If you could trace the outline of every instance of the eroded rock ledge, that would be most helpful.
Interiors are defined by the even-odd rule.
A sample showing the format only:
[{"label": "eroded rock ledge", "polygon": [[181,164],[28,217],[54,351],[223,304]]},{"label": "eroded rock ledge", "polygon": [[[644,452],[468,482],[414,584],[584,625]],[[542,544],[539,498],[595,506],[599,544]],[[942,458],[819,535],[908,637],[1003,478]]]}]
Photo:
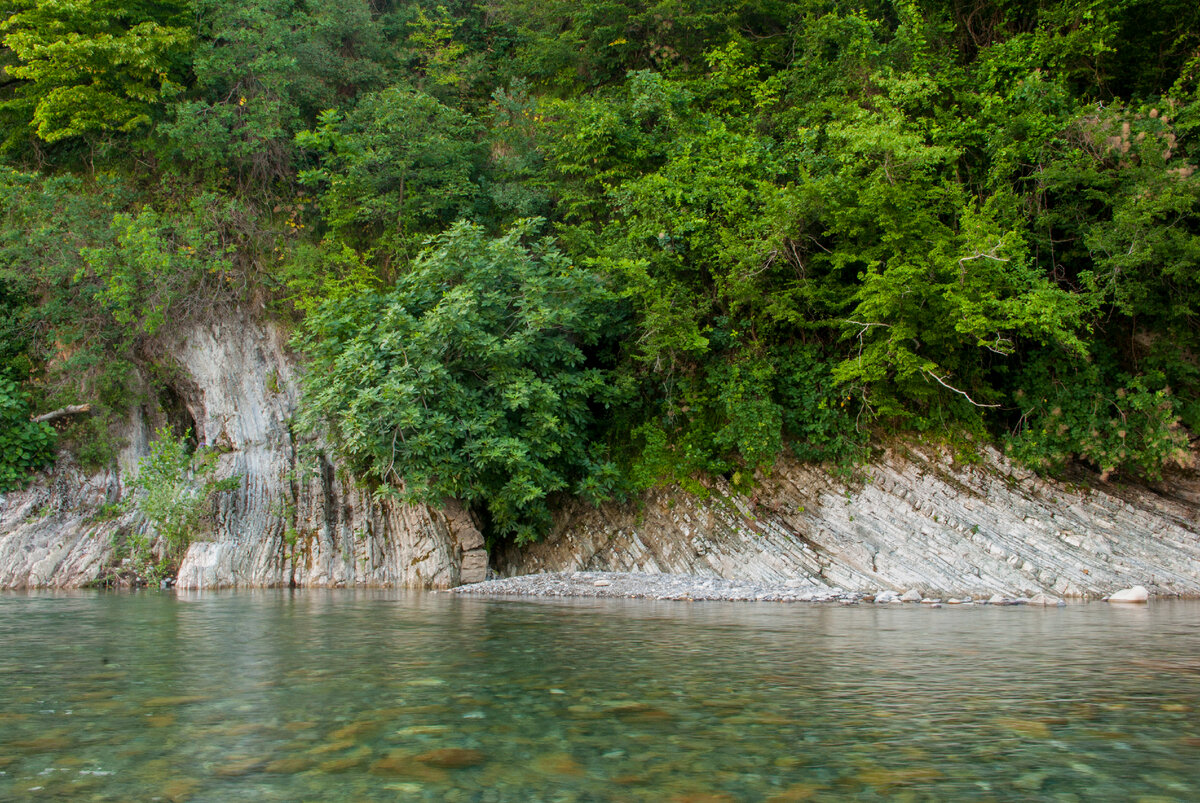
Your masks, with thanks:
[{"label": "eroded rock ledge", "polygon": [[1200,486],[1194,478],[1177,478],[1162,489],[1126,488],[1089,478],[1092,487],[1043,480],[988,447],[974,464],[954,463],[948,454],[906,447],[888,449],[854,482],[841,482],[819,467],[781,461],[752,499],[732,494],[727,484],[718,480],[707,497],[667,489],[648,495],[642,504],[594,508],[578,503],[563,511],[552,534],[542,544],[493,556],[501,575],[572,571],[655,572],[708,576],[766,584],[799,581],[864,593],[918,588],[936,595],[1032,597],[1040,593],[1066,597],[1101,597],[1138,583],[1160,596],[1200,596]]}]

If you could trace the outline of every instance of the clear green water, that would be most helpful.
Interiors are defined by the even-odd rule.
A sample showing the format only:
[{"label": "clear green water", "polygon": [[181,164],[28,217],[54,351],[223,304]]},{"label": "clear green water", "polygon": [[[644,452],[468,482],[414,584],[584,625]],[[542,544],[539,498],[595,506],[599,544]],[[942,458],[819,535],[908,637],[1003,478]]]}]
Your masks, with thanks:
[{"label": "clear green water", "polygon": [[444,594],[309,592],[184,595],[158,594],[0,595],[0,800],[423,800],[474,801],[941,800],[1200,800],[1200,603],[1162,603],[1138,607],[1078,605],[1060,609],[833,606],[617,601],[553,602],[465,599]]}]

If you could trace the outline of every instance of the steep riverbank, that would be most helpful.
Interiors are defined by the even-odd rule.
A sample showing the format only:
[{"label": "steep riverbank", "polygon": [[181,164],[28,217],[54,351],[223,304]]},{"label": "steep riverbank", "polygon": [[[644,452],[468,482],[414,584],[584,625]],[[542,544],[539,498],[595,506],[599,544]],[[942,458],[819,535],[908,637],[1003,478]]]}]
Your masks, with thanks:
[{"label": "steep riverbank", "polygon": [[[200,533],[181,563],[178,588],[387,586],[446,587],[483,578],[486,562],[482,537],[462,510],[451,504],[442,509],[406,506],[374,497],[353,483],[322,443],[296,436],[290,424],[299,395],[293,362],[280,329],[249,320],[189,328],[169,351],[176,377],[171,388],[181,414],[200,442],[220,449],[217,477],[240,476],[239,488],[221,495],[207,532]],[[147,448],[161,412],[144,406],[133,409],[123,436],[127,443],[114,469],[87,476],[66,459],[23,492],[5,495],[0,503],[0,588],[77,587],[95,583],[119,563],[113,536],[147,526],[135,512],[106,517],[111,505],[130,493],[129,479]]]},{"label": "steep riverbank", "polygon": [[[1200,480],[1178,475],[1158,488],[1128,487],[1081,476],[1076,484],[1043,480],[986,448],[968,465],[932,449],[896,445],[884,451],[854,479],[845,481],[816,466],[781,460],[750,497],[736,495],[719,479],[702,496],[667,487],[628,504],[566,504],[543,543],[490,556],[500,575],[578,571],[651,572],[859,593],[916,588],[941,596],[1102,596],[1139,583],[1157,595],[1200,596]],[[278,328],[247,320],[192,328],[170,350],[178,378],[171,387],[181,412],[202,442],[220,448],[218,476],[240,476],[239,488],[220,496],[210,527],[188,550],[177,575],[179,588],[360,586],[442,588],[483,579],[488,564],[482,537],[461,507],[414,507],[375,497],[352,483],[323,444],[297,436],[290,425],[298,397],[294,364]],[[129,494],[129,479],[161,413],[140,406],[131,411],[119,464],[90,476],[66,459],[24,491],[0,497],[0,588],[79,587],[101,580],[120,563],[113,536],[146,526],[134,512],[112,513],[114,504]]]},{"label": "steep riverbank", "polygon": [[818,586],[863,592],[919,588],[939,595],[1100,597],[1138,583],[1159,595],[1200,596],[1200,486],[1194,478],[1177,477],[1160,489],[1119,486],[1088,477],[1089,484],[1049,481],[1010,463],[992,448],[983,449],[974,463],[955,462],[948,453],[907,446],[886,449],[853,481],[842,481],[820,467],[780,460],[771,476],[762,478],[754,498],[732,494],[726,482],[718,479],[704,497],[669,488],[649,495],[641,506],[569,507],[545,542],[492,557],[502,575],[581,570],[659,572],[719,577],[762,583],[781,583],[800,578]]}]

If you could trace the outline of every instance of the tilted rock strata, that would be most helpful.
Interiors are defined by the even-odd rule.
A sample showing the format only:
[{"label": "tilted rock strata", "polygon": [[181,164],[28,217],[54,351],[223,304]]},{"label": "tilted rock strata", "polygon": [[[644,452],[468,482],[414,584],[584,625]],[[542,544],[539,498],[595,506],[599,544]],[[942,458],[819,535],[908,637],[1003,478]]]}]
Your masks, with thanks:
[{"label": "tilted rock strata", "polygon": [[86,585],[101,575],[113,560],[112,537],[123,523],[114,520],[100,521],[96,517],[106,503],[119,497],[120,485],[117,472],[102,472],[88,477],[73,466],[61,466],[48,481],[38,482],[26,492],[7,494],[0,505],[0,588],[75,587]]},{"label": "tilted rock strata", "polygon": [[717,481],[707,498],[668,488],[648,495],[642,505],[568,506],[545,542],[495,556],[501,575],[582,570],[707,575],[761,583],[795,582],[860,591],[921,589],[927,594],[1099,597],[1134,584],[1146,585],[1154,595],[1200,596],[1200,524],[1194,480],[1179,480],[1171,496],[1147,489],[1091,489],[1040,479],[987,448],[976,465],[954,464],[947,455],[926,456],[913,449],[889,449],[867,469],[860,482],[842,483],[817,466],[781,461],[759,487],[753,500],[732,494],[726,482]]}]

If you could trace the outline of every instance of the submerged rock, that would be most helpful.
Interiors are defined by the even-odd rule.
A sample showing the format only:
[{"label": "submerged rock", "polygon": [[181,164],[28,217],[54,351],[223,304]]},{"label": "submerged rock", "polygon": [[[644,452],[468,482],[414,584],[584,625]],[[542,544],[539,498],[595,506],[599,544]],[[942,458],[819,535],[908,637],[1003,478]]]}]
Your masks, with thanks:
[{"label": "submerged rock", "polygon": [[485,762],[486,757],[481,751],[467,748],[440,748],[416,755],[413,760],[432,767],[448,769],[458,769],[476,766]]}]

